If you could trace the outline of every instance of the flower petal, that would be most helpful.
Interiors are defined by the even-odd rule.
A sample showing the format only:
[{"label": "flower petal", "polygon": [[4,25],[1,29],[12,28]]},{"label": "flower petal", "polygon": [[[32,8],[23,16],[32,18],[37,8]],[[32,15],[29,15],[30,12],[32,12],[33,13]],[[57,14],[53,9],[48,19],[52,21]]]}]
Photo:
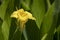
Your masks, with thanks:
[{"label": "flower petal", "polygon": [[32,14],[26,11],[25,12],[27,15],[28,13],[28,18],[33,20],[37,20],[32,16]]},{"label": "flower petal", "polygon": [[16,11],[12,13],[11,17],[16,18],[18,18],[17,11]]}]

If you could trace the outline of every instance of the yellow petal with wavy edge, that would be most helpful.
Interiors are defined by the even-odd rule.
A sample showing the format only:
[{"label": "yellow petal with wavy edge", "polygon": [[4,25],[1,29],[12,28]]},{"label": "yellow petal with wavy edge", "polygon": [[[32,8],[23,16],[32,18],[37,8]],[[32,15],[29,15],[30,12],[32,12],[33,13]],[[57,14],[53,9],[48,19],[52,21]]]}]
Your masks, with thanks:
[{"label": "yellow petal with wavy edge", "polygon": [[18,12],[16,11],[14,11],[11,16],[11,17],[16,18],[18,18],[18,14],[17,16]]},{"label": "yellow petal with wavy edge", "polygon": [[25,12],[28,16],[29,19],[36,20],[32,15],[32,14],[26,11]]}]

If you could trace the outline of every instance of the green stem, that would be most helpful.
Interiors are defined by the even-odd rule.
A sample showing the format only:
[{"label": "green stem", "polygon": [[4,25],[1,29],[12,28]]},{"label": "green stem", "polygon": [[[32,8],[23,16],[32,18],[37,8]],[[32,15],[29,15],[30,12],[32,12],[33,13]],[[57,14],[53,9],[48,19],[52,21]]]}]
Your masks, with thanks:
[{"label": "green stem", "polygon": [[48,8],[50,8],[51,4],[50,4],[49,0],[47,0]]},{"label": "green stem", "polygon": [[23,34],[25,38],[25,40],[28,40],[27,33],[26,34],[26,29],[24,29]]},{"label": "green stem", "polygon": [[59,32],[56,33],[58,33],[57,36],[57,40],[59,40]]}]

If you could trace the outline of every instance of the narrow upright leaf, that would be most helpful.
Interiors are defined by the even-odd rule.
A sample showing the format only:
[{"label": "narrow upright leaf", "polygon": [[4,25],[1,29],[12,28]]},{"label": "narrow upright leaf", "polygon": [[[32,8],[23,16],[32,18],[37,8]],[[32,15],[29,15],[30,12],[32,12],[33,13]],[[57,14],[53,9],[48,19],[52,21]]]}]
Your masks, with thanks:
[{"label": "narrow upright leaf", "polygon": [[32,14],[36,17],[36,23],[39,29],[40,29],[41,24],[44,16],[45,10],[45,4],[44,0],[33,0],[32,7],[31,5],[31,10]]},{"label": "narrow upright leaf", "polygon": [[51,27],[52,26],[54,13],[53,14],[54,10],[54,3],[48,10],[43,20],[43,21],[40,31],[40,38],[44,36],[44,34],[46,34],[49,30]]}]

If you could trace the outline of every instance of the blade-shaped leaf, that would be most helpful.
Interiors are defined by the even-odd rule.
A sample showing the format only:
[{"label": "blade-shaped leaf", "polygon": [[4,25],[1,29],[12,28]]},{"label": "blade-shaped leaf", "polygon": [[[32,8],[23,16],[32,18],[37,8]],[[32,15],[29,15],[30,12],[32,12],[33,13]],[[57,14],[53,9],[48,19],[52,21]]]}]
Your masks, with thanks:
[{"label": "blade-shaped leaf", "polygon": [[[54,13],[52,26],[51,27],[48,33],[48,35],[46,39],[47,40],[53,40],[54,31],[55,31],[57,25],[58,17],[58,16],[60,12],[60,0],[55,0],[55,5],[54,10],[53,14]],[[59,37],[56,39],[59,40]],[[57,37],[59,35],[58,33]]]},{"label": "blade-shaped leaf", "polygon": [[27,36],[28,40],[40,40],[40,31],[38,27],[37,26],[35,21],[29,20],[26,24],[26,28]]},{"label": "blade-shaped leaf", "polygon": [[4,16],[6,12],[6,10],[8,6],[9,0],[4,0],[0,7],[0,15],[1,19],[4,19]]},{"label": "blade-shaped leaf", "polygon": [[32,14],[36,17],[36,23],[39,29],[40,29],[41,24],[44,16],[45,10],[45,4],[44,0],[33,0],[32,7],[31,5],[31,10]]},{"label": "blade-shaped leaf", "polygon": [[4,40],[4,38],[2,32],[2,26],[1,28],[3,21],[0,17],[0,40]]},{"label": "blade-shaped leaf", "polygon": [[52,26],[54,13],[53,14],[54,10],[54,3],[48,10],[43,20],[43,21],[40,31],[40,39],[43,35],[44,37],[44,33],[45,35],[49,30],[51,26]]},{"label": "blade-shaped leaf", "polygon": [[3,20],[2,28],[2,32],[4,39],[4,40],[8,40],[9,36],[9,32],[11,21],[10,15],[12,12],[14,8],[13,9],[14,5],[14,0],[4,0],[4,3],[2,4],[0,8],[2,9],[0,10],[1,12],[0,11],[1,16],[0,16]]}]

